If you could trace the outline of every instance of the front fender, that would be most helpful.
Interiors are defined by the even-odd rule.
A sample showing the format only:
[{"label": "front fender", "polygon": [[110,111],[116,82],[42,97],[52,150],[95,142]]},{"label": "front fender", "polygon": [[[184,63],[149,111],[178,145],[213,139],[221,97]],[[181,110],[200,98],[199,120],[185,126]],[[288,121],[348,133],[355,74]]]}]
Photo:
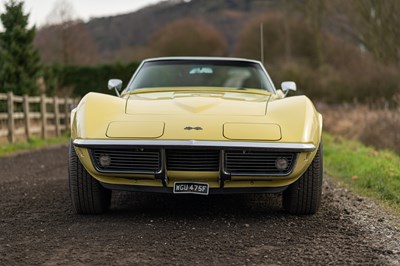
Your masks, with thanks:
[{"label": "front fender", "polygon": [[118,120],[125,112],[126,99],[117,97],[115,96],[91,92],[84,96],[76,108],[71,113],[71,135],[72,139],[93,139],[106,138],[106,133],[109,122],[114,120]]},{"label": "front fender", "polygon": [[294,96],[288,98],[272,100],[268,105],[267,113],[267,117],[269,121],[280,125],[282,136],[281,142],[291,142],[312,143],[318,148],[322,132],[322,117],[320,113],[318,113],[311,101],[305,96]]}]

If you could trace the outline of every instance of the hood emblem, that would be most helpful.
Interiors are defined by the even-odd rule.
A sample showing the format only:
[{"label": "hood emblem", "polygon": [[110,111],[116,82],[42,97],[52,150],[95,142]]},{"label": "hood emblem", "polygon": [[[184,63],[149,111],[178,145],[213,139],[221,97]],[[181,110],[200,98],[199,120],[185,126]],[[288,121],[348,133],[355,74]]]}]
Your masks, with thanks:
[{"label": "hood emblem", "polygon": [[194,127],[188,126],[183,129],[185,130],[203,130],[203,128],[199,126]]}]

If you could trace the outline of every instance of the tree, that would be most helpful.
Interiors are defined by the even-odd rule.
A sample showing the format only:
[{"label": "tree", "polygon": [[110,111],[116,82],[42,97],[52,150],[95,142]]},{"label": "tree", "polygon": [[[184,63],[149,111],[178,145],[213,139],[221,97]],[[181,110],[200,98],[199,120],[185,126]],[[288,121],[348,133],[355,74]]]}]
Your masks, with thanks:
[{"label": "tree", "polygon": [[400,41],[400,18],[399,14],[400,10],[400,1],[396,0],[387,0],[383,1],[369,0],[359,0],[357,1],[350,1],[347,3],[350,7],[349,17],[351,17],[356,27],[355,35],[365,48],[369,51],[380,61],[386,64],[392,64],[400,65],[400,49],[399,45]]},{"label": "tree", "polygon": [[71,37],[69,33],[69,29],[74,23],[74,10],[72,5],[69,1],[65,0],[58,0],[55,4],[49,15],[48,19],[50,24],[59,25],[60,30],[60,34],[57,39],[61,40],[62,62],[64,64],[70,64],[70,54],[71,52],[69,48],[69,44]]},{"label": "tree", "polygon": [[[284,5],[286,13],[287,18],[291,16],[289,15],[294,12],[299,12],[311,31],[310,37],[314,47],[315,51],[312,58],[313,64],[316,68],[320,66],[324,63],[323,38],[323,25],[325,17],[326,17],[328,1],[324,0],[299,0],[295,1],[285,0]],[[285,30],[286,34],[290,34],[290,30],[287,25]],[[288,20],[284,19],[283,23],[286,25],[288,24]]]},{"label": "tree", "polygon": [[35,43],[39,50],[42,57],[43,62],[48,63],[59,63],[64,65],[77,64],[94,64],[97,60],[97,48],[87,29],[85,24],[77,18],[72,4],[67,0],[57,0],[47,19],[47,25],[38,32]]},{"label": "tree", "polygon": [[183,19],[172,22],[164,27],[156,33],[152,40],[154,50],[161,55],[166,56],[223,56],[226,52],[226,44],[224,39],[220,33],[211,25],[201,21],[190,19]]},{"label": "tree", "polygon": [[18,95],[27,94],[37,94],[36,80],[39,76],[41,68],[39,55],[37,51],[34,47],[33,42],[35,35],[35,27],[28,29],[28,22],[29,14],[23,14],[23,3],[11,0],[5,4],[5,12],[0,15],[0,19],[5,30],[0,35],[0,91],[5,92],[11,91]]},{"label": "tree", "polygon": [[38,48],[43,62],[47,64],[80,65],[91,65],[98,62],[98,54],[96,46],[85,25],[83,22],[75,21],[73,22],[67,22],[63,25],[50,25],[46,26],[39,31],[36,37],[35,42],[36,47]]},{"label": "tree", "polygon": [[[312,31],[308,24],[298,19],[284,16],[282,13],[269,13],[269,14],[253,18],[246,23],[240,33],[236,50],[236,55],[249,58],[260,59],[261,50],[260,45],[260,24],[263,24],[263,33],[264,57],[266,64],[277,64],[289,59],[292,61],[300,61],[309,65],[314,65],[314,59],[316,56],[316,45],[312,38]],[[290,48],[285,44],[288,42],[288,32],[290,32]]]}]

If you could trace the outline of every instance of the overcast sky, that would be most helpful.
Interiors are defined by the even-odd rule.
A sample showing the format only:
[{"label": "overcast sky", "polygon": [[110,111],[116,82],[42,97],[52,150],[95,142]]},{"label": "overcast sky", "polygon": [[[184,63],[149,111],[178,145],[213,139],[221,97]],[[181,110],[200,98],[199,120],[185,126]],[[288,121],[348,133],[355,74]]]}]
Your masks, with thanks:
[{"label": "overcast sky", "polygon": [[[128,13],[139,9],[142,7],[153,4],[161,0],[68,0],[72,5],[78,17],[85,20],[94,17],[110,16],[112,15]],[[30,24],[39,27],[46,23],[50,12],[54,7],[57,0],[24,0],[25,12],[30,12]],[[1,4],[0,9],[1,14],[4,10],[4,3],[9,0],[0,0]],[[0,24],[0,29],[2,28]]]}]

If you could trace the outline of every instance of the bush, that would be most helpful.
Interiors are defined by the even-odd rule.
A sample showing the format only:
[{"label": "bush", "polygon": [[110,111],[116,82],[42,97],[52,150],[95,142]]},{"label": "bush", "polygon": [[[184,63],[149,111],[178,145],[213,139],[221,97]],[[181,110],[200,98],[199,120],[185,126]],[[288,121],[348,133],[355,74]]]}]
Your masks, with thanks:
[{"label": "bush", "polygon": [[364,104],[357,103],[333,105],[321,104],[317,104],[317,109],[322,113],[324,120],[324,129],[329,132],[350,139],[357,140],[380,149],[390,149],[400,153],[400,148],[398,144],[400,140],[400,95],[394,97],[391,101],[399,105],[395,108],[388,108],[389,104],[389,101],[384,101],[378,106],[371,106]]},{"label": "bush", "polygon": [[154,36],[151,42],[154,50],[158,52],[160,56],[222,56],[226,53],[226,43],[220,32],[211,25],[201,20],[191,19],[180,19],[168,24],[159,30]]}]

